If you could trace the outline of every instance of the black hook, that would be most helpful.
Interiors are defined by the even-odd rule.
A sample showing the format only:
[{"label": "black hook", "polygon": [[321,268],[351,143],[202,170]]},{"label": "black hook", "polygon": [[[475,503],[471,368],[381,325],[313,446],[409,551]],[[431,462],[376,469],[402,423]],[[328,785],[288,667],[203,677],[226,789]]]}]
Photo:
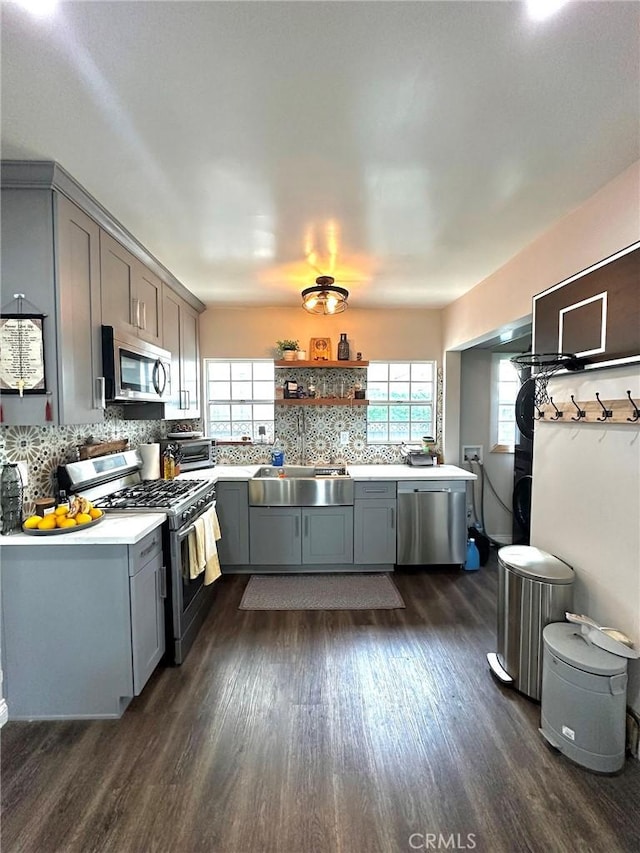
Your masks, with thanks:
[{"label": "black hook", "polygon": [[558,409],[554,402],[553,401],[553,397],[550,397],[550,403],[553,407],[555,411],[555,413],[551,418],[551,420],[556,421],[561,418],[563,418],[564,413]]},{"label": "black hook", "polygon": [[544,419],[545,415],[545,413],[540,409],[538,405],[534,403],[534,406],[537,412],[537,416],[534,416],[534,419],[537,420]]},{"label": "black hook", "polygon": [[609,418],[611,418],[613,414],[612,410],[606,408],[600,399],[599,393],[596,391],[596,398],[598,402],[602,408],[603,412],[604,413],[602,417],[598,417],[596,420],[602,422]]},{"label": "black hook", "polygon": [[577,417],[572,416],[571,421],[578,421],[586,417],[586,412],[583,410],[581,410],[576,402],[573,393],[570,398],[572,402],[576,408],[578,413]]},{"label": "black hook", "polygon": [[630,390],[626,391],[630,403],[633,408],[634,412],[634,417],[625,419],[629,422],[637,422],[640,418],[640,410],[632,399]]}]

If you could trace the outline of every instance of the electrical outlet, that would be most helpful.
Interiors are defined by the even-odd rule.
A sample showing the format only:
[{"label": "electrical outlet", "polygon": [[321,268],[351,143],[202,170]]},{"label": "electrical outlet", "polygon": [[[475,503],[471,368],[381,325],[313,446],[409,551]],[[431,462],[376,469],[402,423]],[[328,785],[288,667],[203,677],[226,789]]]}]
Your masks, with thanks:
[{"label": "electrical outlet", "polygon": [[340,444],[344,446],[344,445],[348,445],[349,441],[349,431],[341,431],[340,434]]},{"label": "electrical outlet", "polygon": [[467,462],[476,461],[482,463],[483,459],[483,445],[467,445],[462,447],[462,452],[463,460]]}]

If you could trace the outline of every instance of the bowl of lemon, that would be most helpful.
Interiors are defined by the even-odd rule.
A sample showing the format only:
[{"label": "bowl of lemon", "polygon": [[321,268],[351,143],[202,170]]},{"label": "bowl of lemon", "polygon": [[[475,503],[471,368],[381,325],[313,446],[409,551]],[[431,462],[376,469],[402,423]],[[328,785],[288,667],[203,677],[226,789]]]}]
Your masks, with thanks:
[{"label": "bowl of lemon", "polygon": [[94,507],[91,501],[81,496],[75,496],[71,501],[56,506],[53,511],[47,513],[44,517],[36,515],[28,517],[22,525],[22,529],[25,534],[38,536],[63,534],[87,528],[96,524],[103,520],[105,514],[99,509]]}]

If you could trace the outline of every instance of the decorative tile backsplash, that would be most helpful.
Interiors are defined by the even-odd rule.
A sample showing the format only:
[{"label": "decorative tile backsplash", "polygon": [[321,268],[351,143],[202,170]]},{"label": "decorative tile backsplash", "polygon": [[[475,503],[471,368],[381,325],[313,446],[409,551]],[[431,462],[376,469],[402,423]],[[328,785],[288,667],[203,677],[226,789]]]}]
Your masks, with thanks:
[{"label": "decorative tile backsplash", "polygon": [[[153,420],[123,420],[122,406],[108,405],[103,424],[63,426],[0,426],[0,463],[27,461],[29,479],[24,497],[26,503],[54,493],[54,475],[58,466],[77,459],[77,447],[92,437],[95,442],[128,438],[132,449],[142,443],[158,441],[172,430],[173,422]],[[278,406],[276,400],[275,419],[275,433],[285,447],[286,460],[290,463],[365,464],[392,464],[401,461],[400,444],[366,445],[366,406]],[[219,445],[217,454],[218,464],[259,464],[270,461],[271,444],[248,444],[244,445]],[[340,375],[343,371],[326,371],[328,378],[322,376],[324,370],[309,371],[312,376],[300,380],[307,387],[311,380],[320,391],[322,381],[330,382],[335,390],[341,381],[350,382],[353,377]],[[442,373],[439,368],[437,386],[436,437],[442,436]],[[340,434],[349,431],[348,445],[340,445]],[[202,429],[202,425],[193,421],[193,429]]]}]

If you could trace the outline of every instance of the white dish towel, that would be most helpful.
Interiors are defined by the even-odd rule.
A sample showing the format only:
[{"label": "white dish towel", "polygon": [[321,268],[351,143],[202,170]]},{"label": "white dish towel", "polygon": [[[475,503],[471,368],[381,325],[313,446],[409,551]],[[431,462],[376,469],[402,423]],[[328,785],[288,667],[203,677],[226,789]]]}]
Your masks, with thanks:
[{"label": "white dish towel", "polygon": [[214,582],[220,576],[221,572],[216,543],[222,537],[216,511],[215,504],[195,521],[195,543],[197,575],[205,571],[204,585],[208,585]]}]

